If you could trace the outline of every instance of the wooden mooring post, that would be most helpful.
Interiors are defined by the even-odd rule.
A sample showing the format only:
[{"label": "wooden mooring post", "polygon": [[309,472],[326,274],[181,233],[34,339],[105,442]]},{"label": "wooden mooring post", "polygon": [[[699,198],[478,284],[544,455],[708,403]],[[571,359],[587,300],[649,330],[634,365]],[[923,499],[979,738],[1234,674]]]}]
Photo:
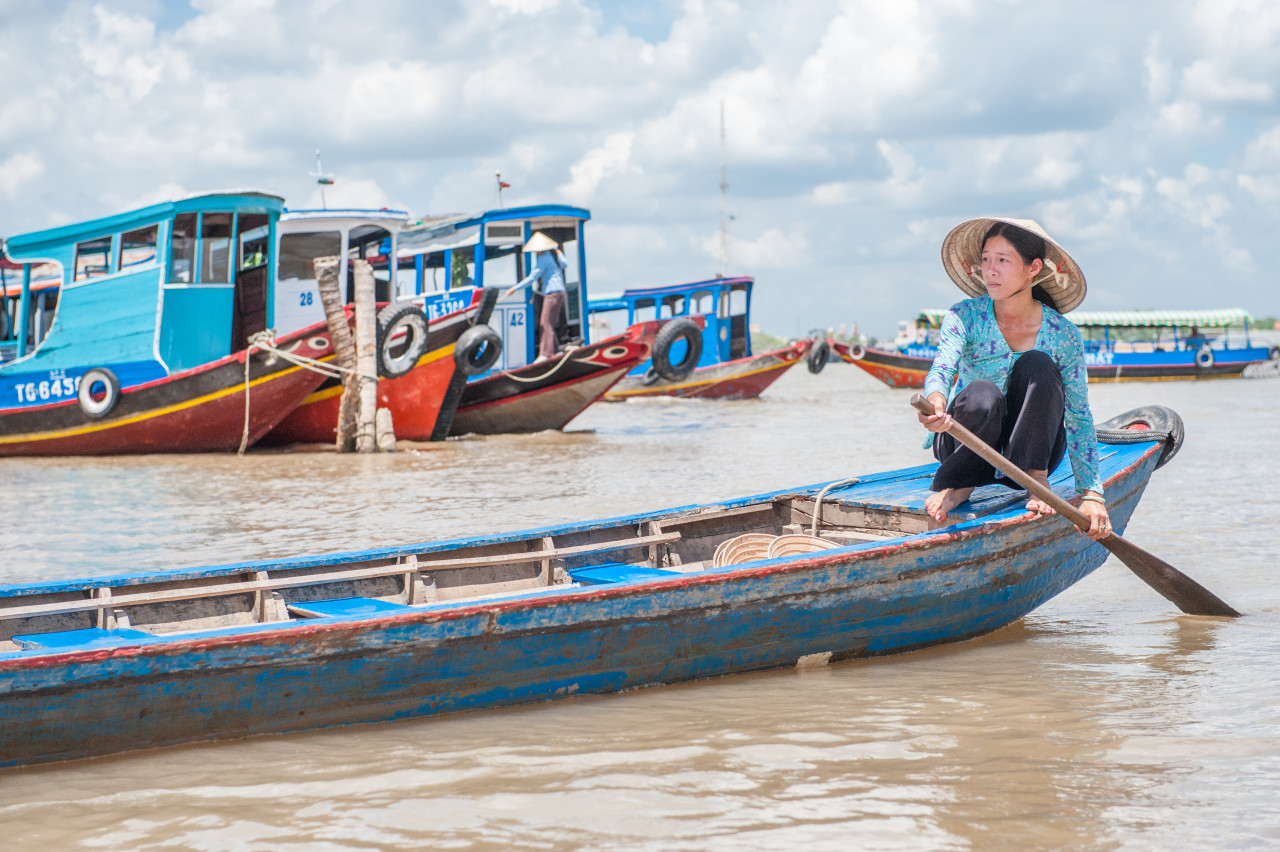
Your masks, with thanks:
[{"label": "wooden mooring post", "polygon": [[376,377],[377,373],[376,354],[376,306],[372,268],[366,260],[355,260],[353,266],[354,279],[356,334],[352,335],[344,310],[345,296],[340,286],[340,257],[329,256],[314,259],[314,267],[318,286],[338,366],[351,371],[343,374],[343,393],[340,401],[335,441],[339,452],[377,452],[375,421],[377,402]]}]

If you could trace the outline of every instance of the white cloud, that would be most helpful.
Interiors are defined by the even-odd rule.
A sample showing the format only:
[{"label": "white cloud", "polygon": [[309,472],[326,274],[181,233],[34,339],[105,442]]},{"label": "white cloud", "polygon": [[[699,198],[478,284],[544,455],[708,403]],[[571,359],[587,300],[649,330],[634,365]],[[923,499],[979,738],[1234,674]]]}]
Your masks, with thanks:
[{"label": "white cloud", "polygon": [[12,198],[17,198],[19,192],[24,186],[44,173],[45,169],[43,161],[36,155],[28,153],[17,153],[10,156],[0,163],[0,191]]},{"label": "white cloud", "polygon": [[[770,228],[753,239],[743,239],[730,234],[727,239],[728,257],[728,274],[740,273],[753,274],[759,269],[784,268],[794,265],[796,258],[803,255],[809,248],[808,241],[800,229],[792,228],[785,235],[780,228]],[[695,243],[709,256],[719,262],[721,255],[721,238],[719,233],[699,238]]]},{"label": "white cloud", "polygon": [[[281,193],[295,206],[319,203],[311,172],[317,147],[338,179],[328,203],[405,207],[418,216],[495,205],[495,171],[512,183],[505,204],[571,201],[591,207],[589,275],[603,289],[697,278],[715,271],[719,255],[720,103],[726,107],[729,200],[735,214],[730,271],[779,270],[806,282],[804,303],[825,314],[838,306],[874,333],[938,297],[937,243],[955,221],[993,211],[1037,217],[1091,261],[1090,283],[1122,305],[1176,296],[1230,264],[1268,255],[1280,219],[1280,127],[1272,120],[1280,77],[1280,5],[1259,0],[1170,0],[1146,17],[1104,0],[1059,4],[852,0],[791,4],[752,0],[685,0],[656,7],[670,19],[650,28],[647,41],[606,23],[593,0],[421,4],[412,0],[380,0],[374,8],[348,0],[199,0],[179,25],[145,1],[105,0],[92,6],[27,5],[8,19],[0,61],[0,195],[25,203],[0,205],[0,234],[20,233],[59,219],[93,217],[190,190],[253,186]],[[1240,301],[1257,313],[1280,313],[1280,292],[1258,279],[1244,277]],[[794,316],[800,302],[764,280],[755,297],[762,316]],[[887,269],[904,285],[883,292],[847,282],[879,280]],[[1161,295],[1144,295],[1153,276],[1161,281]]]},{"label": "white cloud", "polygon": [[560,189],[567,199],[577,204],[587,204],[592,199],[601,183],[608,176],[630,170],[639,171],[630,163],[632,146],[635,138],[635,132],[623,132],[610,135],[601,146],[588,152],[570,168],[570,182]]}]

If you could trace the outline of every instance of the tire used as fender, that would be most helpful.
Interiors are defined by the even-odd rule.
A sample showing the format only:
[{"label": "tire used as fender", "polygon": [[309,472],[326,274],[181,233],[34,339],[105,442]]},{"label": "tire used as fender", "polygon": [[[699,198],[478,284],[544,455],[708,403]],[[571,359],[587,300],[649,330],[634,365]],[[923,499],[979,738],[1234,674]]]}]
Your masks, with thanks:
[{"label": "tire used as fender", "polygon": [[1148,405],[1131,410],[1096,425],[1096,436],[1101,443],[1124,444],[1149,441],[1156,437],[1162,438],[1165,444],[1156,466],[1158,470],[1175,456],[1183,443],[1185,432],[1184,424],[1180,416],[1173,410],[1164,406]]},{"label": "tire used as fender", "polygon": [[865,355],[865,347],[860,343],[852,343],[848,349],[849,357],[853,360],[861,360]]},{"label": "tire used as fender", "polygon": [[[77,396],[79,405],[84,414],[91,419],[100,419],[107,416],[113,410],[119,399],[121,391],[118,379],[109,368],[90,368],[79,380]],[[103,395],[100,399],[95,397],[95,389]]]},{"label": "tire used as fender", "polygon": [[1212,349],[1206,344],[1200,347],[1195,357],[1196,366],[1202,369],[1210,369],[1214,364],[1214,355]]},{"label": "tire used as fender", "polygon": [[466,376],[476,376],[488,371],[496,363],[502,352],[502,343],[500,334],[487,324],[479,323],[467,329],[459,338],[455,347],[454,358],[458,369]]},{"label": "tire used as fender", "polygon": [[1272,346],[1269,351],[1269,360],[1275,361],[1280,359],[1280,346]]},{"label": "tire used as fender", "polygon": [[[409,303],[392,303],[383,308],[377,316],[377,359],[379,376],[390,379],[398,378],[410,372],[428,348],[429,326],[427,316],[421,308]],[[406,337],[399,339],[395,338],[402,330]]]},{"label": "tire used as fender", "polygon": [[808,371],[812,374],[819,374],[825,367],[830,357],[831,347],[828,340],[824,338],[814,340],[810,347],[807,360]]},{"label": "tire used as fender", "polygon": [[[655,337],[652,359],[653,369],[663,378],[669,381],[681,381],[691,374],[700,360],[703,347],[702,329],[693,321],[687,318],[678,318],[666,322],[658,331]],[[680,339],[686,342],[685,354],[678,363],[671,362],[671,350]]]}]

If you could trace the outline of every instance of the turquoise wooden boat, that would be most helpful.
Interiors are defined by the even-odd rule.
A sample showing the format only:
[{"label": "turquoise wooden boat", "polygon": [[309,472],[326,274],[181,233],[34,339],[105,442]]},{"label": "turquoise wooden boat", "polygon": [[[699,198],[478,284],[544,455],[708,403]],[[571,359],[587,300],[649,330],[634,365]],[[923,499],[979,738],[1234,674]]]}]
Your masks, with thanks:
[{"label": "turquoise wooden boat", "polygon": [[[0,282],[0,455],[33,454],[44,455],[233,450],[263,436],[319,384],[323,376],[247,345],[251,336],[272,326],[274,315],[274,236],[283,201],[277,196],[256,192],[207,193],[98,219],[7,238]],[[276,345],[306,358],[333,357],[324,323],[281,336]]]}]

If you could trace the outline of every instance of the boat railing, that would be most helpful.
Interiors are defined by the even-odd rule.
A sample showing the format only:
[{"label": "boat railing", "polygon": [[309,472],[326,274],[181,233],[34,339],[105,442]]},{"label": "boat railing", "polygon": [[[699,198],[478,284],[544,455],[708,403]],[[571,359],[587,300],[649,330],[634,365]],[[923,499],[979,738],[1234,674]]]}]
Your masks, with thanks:
[{"label": "boat railing", "polygon": [[[433,553],[400,555],[385,564],[338,568],[333,566],[299,569],[281,565],[279,572],[306,572],[273,577],[268,570],[255,569],[215,578],[214,582],[128,593],[127,587],[106,585],[83,590],[92,596],[77,600],[58,600],[24,605],[20,596],[0,601],[0,621],[97,612],[98,627],[130,627],[127,608],[249,594],[255,594],[255,621],[288,620],[284,600],[270,596],[283,590],[339,584],[349,587],[354,582],[400,577],[403,581],[391,595],[414,605],[437,601],[436,572],[504,567],[542,563],[535,586],[555,584],[563,579],[563,571],[556,572],[565,559],[630,550],[649,549],[651,561],[660,561],[658,549],[681,540],[681,532],[671,531],[558,547],[551,538],[525,539],[504,543],[501,547],[536,545],[535,549],[452,557],[454,550],[442,551],[439,559]],[[157,576],[156,581],[172,587],[174,580]],[[468,585],[510,585],[497,578],[494,582]],[[507,594],[519,589],[506,588],[494,594]],[[493,595],[464,595],[468,599]],[[63,598],[67,592],[49,592]]]}]

